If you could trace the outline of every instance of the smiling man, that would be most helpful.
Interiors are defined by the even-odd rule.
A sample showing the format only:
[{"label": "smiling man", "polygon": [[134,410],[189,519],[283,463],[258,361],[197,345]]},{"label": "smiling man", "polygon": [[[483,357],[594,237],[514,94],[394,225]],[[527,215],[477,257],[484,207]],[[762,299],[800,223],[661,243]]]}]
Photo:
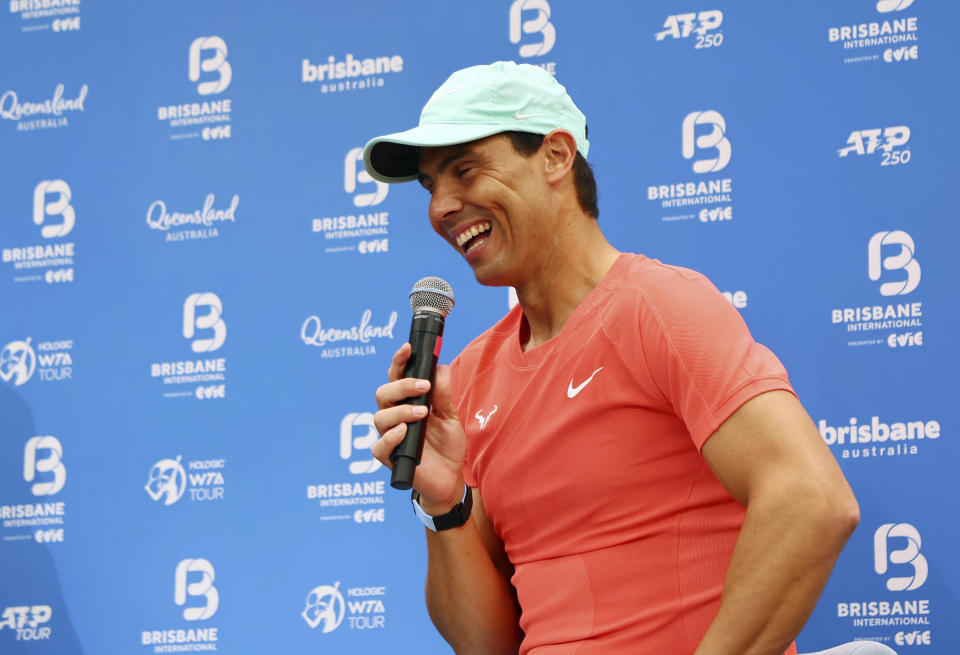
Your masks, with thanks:
[{"label": "smiling man", "polygon": [[[738,313],[702,275],[639,255],[618,252],[601,233],[584,117],[560,83],[538,67],[500,62],[456,71],[426,102],[418,128],[370,140],[363,154],[370,175],[386,183],[419,180],[430,194],[429,217],[433,228],[461,253],[481,284],[515,286],[520,304],[438,371],[422,461],[416,472],[414,510],[427,527],[427,606],[437,628],[458,653],[697,654],[796,653],[793,640],[812,611],[842,547],[858,521],[858,505],[831,454],[793,392],[784,368],[771,352],[754,341]],[[401,377],[411,349],[406,344],[395,353],[386,383],[377,390],[375,457],[387,466],[409,423],[428,411],[402,402],[429,389],[429,382]]]}]

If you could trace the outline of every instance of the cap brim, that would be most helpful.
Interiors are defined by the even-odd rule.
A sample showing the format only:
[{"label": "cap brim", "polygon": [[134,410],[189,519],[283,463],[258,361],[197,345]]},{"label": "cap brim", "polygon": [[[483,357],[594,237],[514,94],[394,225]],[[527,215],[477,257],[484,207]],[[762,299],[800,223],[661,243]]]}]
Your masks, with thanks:
[{"label": "cap brim", "polygon": [[480,124],[426,124],[404,131],[374,138],[365,145],[363,153],[363,160],[366,170],[374,179],[388,183],[406,182],[417,179],[419,170],[419,160],[418,147],[438,147],[469,142],[505,131],[504,125]]}]

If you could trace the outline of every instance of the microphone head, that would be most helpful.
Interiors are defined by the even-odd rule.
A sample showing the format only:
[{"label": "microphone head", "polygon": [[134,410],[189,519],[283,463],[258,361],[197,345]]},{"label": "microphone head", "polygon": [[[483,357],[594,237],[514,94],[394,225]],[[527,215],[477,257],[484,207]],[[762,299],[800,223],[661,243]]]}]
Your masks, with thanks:
[{"label": "microphone head", "polygon": [[454,297],[452,289],[448,283],[439,277],[425,277],[418,281],[414,286],[410,294],[410,303],[414,312],[422,310],[432,311],[440,314],[445,318],[450,312],[454,305]]}]

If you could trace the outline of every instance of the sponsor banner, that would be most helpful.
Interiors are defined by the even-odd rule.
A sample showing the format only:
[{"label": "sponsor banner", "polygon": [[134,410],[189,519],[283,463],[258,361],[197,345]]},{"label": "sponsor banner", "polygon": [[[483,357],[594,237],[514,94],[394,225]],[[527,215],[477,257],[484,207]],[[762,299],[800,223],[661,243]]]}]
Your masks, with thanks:
[{"label": "sponsor banner", "polygon": [[187,81],[196,84],[194,97],[185,95],[156,109],[156,118],[170,126],[169,138],[174,140],[199,138],[205,141],[215,141],[232,138],[232,125],[231,121],[232,99],[223,95],[232,81],[232,68],[228,58],[228,48],[224,39],[217,35],[196,37],[187,48]]},{"label": "sponsor banner", "polygon": [[14,283],[34,283],[53,284],[72,283],[75,278],[75,243],[67,238],[72,232],[76,223],[76,212],[71,203],[73,191],[64,180],[42,180],[34,187],[32,221],[38,227],[36,237],[32,243],[4,245],[0,253],[4,267],[8,270]]},{"label": "sponsor banner", "polygon": [[379,437],[373,421],[373,414],[369,412],[351,412],[342,417],[339,427],[339,456],[345,463],[344,474],[350,476],[331,483],[307,484],[306,498],[319,509],[319,518],[323,521],[345,521],[361,525],[385,522],[385,500],[386,488],[384,479],[370,480],[370,475],[379,471],[382,466],[380,462],[372,457],[370,449]]},{"label": "sponsor banner", "polygon": [[748,304],[748,296],[746,291],[740,290],[734,291],[723,291],[722,294],[736,309],[741,310],[747,308]]},{"label": "sponsor banner", "polygon": [[364,168],[362,162],[362,148],[356,147],[347,152],[344,162],[343,190],[352,199],[351,208],[344,203],[329,215],[311,220],[311,231],[323,239],[323,250],[327,253],[353,253],[365,255],[389,252],[389,212],[380,207],[387,196],[390,185],[373,179]]},{"label": "sponsor banner", "polygon": [[551,6],[547,0],[514,0],[510,6],[508,18],[510,43],[518,46],[517,51],[522,63],[527,63],[541,67],[553,75],[557,74],[556,62],[544,59],[556,44],[557,32],[551,20]]},{"label": "sponsor banner", "polygon": [[16,132],[25,132],[66,127],[70,125],[70,119],[84,112],[88,89],[88,84],[70,84],[58,83],[53,85],[49,94],[43,97],[24,94],[12,89],[6,90],[0,97],[0,119],[13,122]]},{"label": "sponsor banner", "polygon": [[401,55],[356,56],[352,53],[347,53],[341,57],[332,55],[312,60],[308,57],[301,60],[300,71],[302,83],[316,85],[321,94],[335,94],[383,87],[386,80],[394,78],[404,70],[404,61]]},{"label": "sponsor banner", "polygon": [[183,305],[183,337],[189,341],[192,352],[196,354],[194,358],[169,360],[150,364],[150,376],[163,384],[163,397],[168,398],[186,397],[201,400],[221,399],[226,397],[226,383],[227,359],[217,353],[225,342],[227,330],[222,301],[214,292],[189,294]]},{"label": "sponsor banner", "polygon": [[161,653],[195,651],[218,651],[220,628],[205,623],[216,614],[220,599],[219,592],[215,584],[215,569],[209,560],[202,558],[189,558],[178,562],[174,572],[174,602],[176,607],[182,607],[182,621],[190,623],[170,624],[158,629],[145,629],[140,631],[140,645],[150,649],[146,652]]},{"label": "sponsor banner", "polygon": [[828,44],[832,51],[837,53],[844,64],[879,63],[886,65],[897,65],[919,59],[918,40],[919,32],[918,19],[914,11],[914,0],[878,0],[875,4],[875,12],[866,11],[867,4],[863,3],[865,10],[862,15],[854,18],[846,24],[829,26],[826,30]]},{"label": "sponsor banner", "polygon": [[149,229],[157,231],[162,234],[165,242],[179,242],[192,240],[216,238],[220,236],[220,229],[229,224],[235,223],[237,219],[236,215],[240,197],[236,193],[228,203],[218,203],[213,193],[206,195],[201,207],[195,208],[189,207],[185,208],[170,206],[163,200],[156,200],[149,205],[146,214],[146,223]]},{"label": "sponsor banner", "polygon": [[662,221],[671,223],[690,222],[697,224],[725,223],[733,220],[733,179],[717,174],[730,163],[732,151],[725,118],[715,110],[689,112],[684,118],[681,125],[681,153],[683,158],[691,161],[692,172],[711,177],[693,178],[668,184],[647,186],[647,200],[655,202]]},{"label": "sponsor banner", "polygon": [[323,584],[315,587],[308,592],[301,616],[309,628],[319,634],[328,634],[338,630],[378,630],[386,628],[387,611],[385,606],[387,594],[387,586],[358,586],[348,587],[337,581],[332,585]]},{"label": "sponsor banner", "polygon": [[182,499],[192,502],[221,501],[225,497],[225,458],[182,461],[182,455],[177,455],[176,459],[160,459],[150,469],[145,487],[148,496],[157,503],[166,506],[174,505]]},{"label": "sponsor banner", "polygon": [[677,14],[667,16],[662,25],[662,29],[654,34],[656,41],[663,42],[681,42],[696,49],[718,48],[722,45],[724,38],[723,32],[719,29],[723,21],[723,13],[719,10],[702,11]]},{"label": "sponsor banner", "polygon": [[849,157],[850,161],[861,159],[877,161],[882,167],[904,165],[909,163],[912,158],[912,153],[908,144],[911,136],[911,129],[905,125],[889,127],[853,130],[849,135],[844,146],[837,150],[839,158]]},{"label": "sponsor banner", "polygon": [[873,416],[867,419],[850,418],[846,423],[830,424],[824,419],[819,420],[818,427],[822,437],[838,459],[868,459],[910,456],[919,454],[922,449],[925,453],[928,445],[939,440],[941,436],[941,425],[939,421],[923,419],[909,420],[892,420],[885,417]]},{"label": "sponsor banner", "polygon": [[848,347],[880,347],[884,349],[914,349],[923,347],[924,303],[915,293],[921,280],[921,267],[916,255],[916,244],[909,234],[901,230],[876,232],[869,240],[867,246],[867,270],[869,281],[878,283],[879,298],[874,295],[853,299],[843,307],[836,307],[830,310],[830,321]]},{"label": "sponsor banner", "polygon": [[55,33],[75,32],[81,30],[81,0],[8,0],[8,6],[10,14],[20,19],[20,31],[25,32],[38,32],[49,31]]},{"label": "sponsor banner", "polygon": [[363,357],[376,355],[376,345],[386,339],[392,341],[398,315],[398,311],[393,311],[381,322],[376,322],[372,309],[365,309],[357,322],[350,324],[349,319],[330,325],[316,315],[311,315],[303,322],[300,332],[300,339],[304,345],[320,349],[320,357],[324,359],[332,359],[348,357]]},{"label": "sponsor banner", "polygon": [[899,653],[908,652],[899,648],[906,646],[934,646],[934,633],[935,605],[924,587],[929,571],[929,564],[922,552],[923,544],[919,530],[909,523],[886,523],[875,529],[873,541],[873,566],[878,584],[863,598],[851,599],[836,603],[836,619],[841,625],[853,627],[856,639],[867,639],[888,644]]},{"label": "sponsor banner", "polygon": [[72,359],[73,339],[43,340],[34,343],[32,336],[9,342],[0,350],[0,381],[18,387],[24,385],[33,380],[43,383],[68,381],[72,379]]},{"label": "sponsor banner", "polygon": [[19,606],[6,606],[0,614],[0,644],[10,641],[19,641],[26,642],[48,640],[52,637],[52,607],[48,605],[21,605]]},{"label": "sponsor banner", "polygon": [[23,460],[23,480],[28,490],[35,497],[29,502],[0,504],[1,535],[4,541],[32,541],[38,543],[62,543],[65,539],[66,502],[56,497],[64,488],[67,474],[61,442],[56,436],[33,436],[25,442]]}]

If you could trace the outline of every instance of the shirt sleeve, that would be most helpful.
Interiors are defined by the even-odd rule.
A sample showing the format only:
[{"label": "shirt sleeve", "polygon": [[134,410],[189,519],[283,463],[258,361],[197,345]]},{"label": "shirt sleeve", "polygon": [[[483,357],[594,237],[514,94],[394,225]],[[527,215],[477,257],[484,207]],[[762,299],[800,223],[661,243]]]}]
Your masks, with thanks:
[{"label": "shirt sleeve", "polygon": [[691,270],[661,266],[648,285],[643,286],[638,310],[643,357],[656,384],[685,424],[698,450],[725,420],[750,399],[768,391],[780,389],[793,392],[785,368],[771,351],[754,340],[740,314],[707,278]]},{"label": "shirt sleeve", "polygon": [[[462,420],[466,410],[465,395],[465,390],[461,380],[463,372],[462,359],[462,355],[454,359],[450,364],[452,389],[452,399]],[[468,443],[466,450],[463,473],[465,483],[470,487],[478,487],[478,481],[472,467],[472,461],[470,455],[471,450]]]}]

